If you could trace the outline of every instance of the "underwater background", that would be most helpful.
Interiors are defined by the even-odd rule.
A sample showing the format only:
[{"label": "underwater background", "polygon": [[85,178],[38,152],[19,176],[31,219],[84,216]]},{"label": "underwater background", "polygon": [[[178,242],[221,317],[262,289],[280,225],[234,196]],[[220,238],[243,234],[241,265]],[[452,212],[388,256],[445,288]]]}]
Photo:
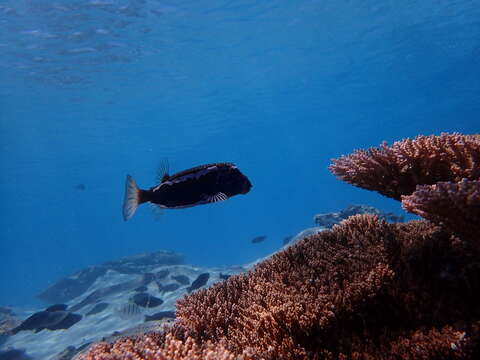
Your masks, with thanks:
[{"label": "underwater background", "polygon": [[[248,263],[281,248],[283,238],[313,225],[313,215],[341,210],[349,204],[367,204],[385,211],[405,215],[398,202],[338,181],[327,169],[331,159],[364,148],[415,136],[445,132],[478,133],[480,129],[480,1],[267,1],[187,1],[121,0],[51,1],[0,1],[0,305],[33,306],[36,294],[58,279],[91,265],[144,252],[168,250],[184,254],[186,263],[207,267]],[[168,158],[172,172],[209,162],[234,162],[254,185],[250,193],[221,203],[165,212],[159,218],[145,205],[125,224],[121,211],[126,173],[132,175],[143,189],[156,185],[156,170],[162,158]],[[251,239],[266,234],[264,242],[252,244]]]}]

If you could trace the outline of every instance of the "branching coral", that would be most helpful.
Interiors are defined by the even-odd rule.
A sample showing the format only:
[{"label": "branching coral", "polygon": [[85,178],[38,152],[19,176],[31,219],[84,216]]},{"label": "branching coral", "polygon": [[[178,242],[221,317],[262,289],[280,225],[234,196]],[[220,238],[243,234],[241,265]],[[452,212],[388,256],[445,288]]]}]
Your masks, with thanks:
[{"label": "branching coral", "polygon": [[258,358],[275,359],[358,358],[389,358],[422,352],[427,355],[439,358],[463,358],[461,344],[454,350],[450,345],[464,336],[465,329],[444,328],[458,322],[467,323],[480,317],[479,310],[471,312],[473,303],[464,299],[478,299],[479,284],[470,281],[480,274],[479,268],[473,266],[468,272],[463,265],[475,263],[477,257],[464,257],[462,247],[454,249],[449,236],[426,222],[389,225],[370,215],[359,215],[350,218],[333,229],[303,240],[260,264],[248,275],[239,275],[209,289],[198,292],[178,302],[177,314],[181,324],[192,330],[197,341],[225,341],[227,348],[236,353],[247,349]]},{"label": "branching coral", "polygon": [[330,170],[339,178],[359,187],[377,191],[382,194],[402,201],[404,208],[443,227],[458,236],[473,239],[480,237],[480,135],[443,134],[439,136],[419,136],[413,140],[407,139],[396,142],[390,147],[383,143],[380,148],[371,148],[367,150],[358,150],[352,154],[333,160]]},{"label": "branching coral", "polygon": [[[195,334],[202,339],[226,340],[229,348],[237,352],[247,347],[252,349],[258,356],[273,359],[295,359],[308,358],[315,352],[322,341],[318,334],[334,325],[343,312],[352,312],[358,305],[359,299],[375,298],[394,275],[386,263],[386,257],[382,244],[384,233],[380,231],[368,231],[376,226],[385,227],[369,216],[358,216],[351,219],[346,226],[337,227],[336,231],[326,233],[321,240],[312,238],[289,248],[260,264],[250,274],[237,276],[206,291],[201,291],[178,302],[177,315],[182,325],[194,330]],[[345,236],[347,233],[355,234],[356,238]]]},{"label": "branching coral", "polygon": [[419,136],[413,140],[409,139],[398,141],[389,146],[385,143],[378,148],[372,148],[365,150],[357,150],[353,154],[333,160],[333,164],[329,167],[330,171],[340,179],[358,187],[376,191],[386,196],[399,200],[402,195],[409,195],[413,193],[417,185],[432,185],[441,181],[459,182],[464,178],[475,180],[480,178],[480,135],[462,135],[457,133],[449,134],[444,133],[439,136]]},{"label": "branching coral", "polygon": [[248,358],[243,355],[235,355],[226,349],[220,344],[213,344],[208,341],[199,346],[190,336],[184,340],[176,339],[172,333],[160,334],[158,332],[135,337],[126,337],[119,340],[112,344],[104,342],[96,344],[85,354],[78,356],[75,360],[163,360],[247,360]]},{"label": "branching coral", "polygon": [[401,224],[388,224],[371,215],[358,215],[349,218],[332,229],[304,239],[259,264],[250,272],[232,277],[208,289],[195,292],[177,303],[177,324],[165,334],[156,334],[122,340],[113,345],[97,345],[82,360],[166,359],[185,360],[205,358],[218,359],[284,360],[293,359],[430,359],[468,359],[479,353],[480,339],[474,334],[480,322],[480,285],[478,281],[480,274],[479,254],[462,241],[452,242],[450,235],[425,220]]},{"label": "branching coral", "polygon": [[428,185],[418,186],[416,191],[411,195],[402,197],[402,204],[405,209],[444,227],[459,236],[471,239],[480,239],[480,180],[475,181],[464,179],[458,183],[440,182],[434,185]]}]

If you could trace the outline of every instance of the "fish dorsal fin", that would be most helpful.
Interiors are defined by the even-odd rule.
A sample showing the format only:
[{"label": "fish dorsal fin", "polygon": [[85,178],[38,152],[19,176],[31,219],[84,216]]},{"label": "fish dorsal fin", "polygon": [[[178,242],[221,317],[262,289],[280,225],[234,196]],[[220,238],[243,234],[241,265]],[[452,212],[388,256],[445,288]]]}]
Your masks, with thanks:
[{"label": "fish dorsal fin", "polygon": [[222,192],[219,192],[209,197],[208,201],[211,202],[217,202],[224,201],[228,199],[228,196]]},{"label": "fish dorsal fin", "polygon": [[157,172],[157,176],[156,179],[158,183],[161,183],[169,179],[170,177],[168,173],[169,171],[169,163],[167,158],[163,158],[160,162]]}]

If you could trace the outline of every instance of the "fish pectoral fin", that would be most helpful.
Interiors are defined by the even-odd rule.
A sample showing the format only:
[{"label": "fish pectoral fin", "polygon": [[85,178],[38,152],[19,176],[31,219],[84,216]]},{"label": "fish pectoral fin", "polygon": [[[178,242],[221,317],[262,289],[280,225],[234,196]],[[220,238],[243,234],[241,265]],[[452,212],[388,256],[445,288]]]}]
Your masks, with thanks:
[{"label": "fish pectoral fin", "polygon": [[156,204],[151,203],[151,209],[154,215],[155,220],[159,221],[164,213],[164,209],[160,206]]},{"label": "fish pectoral fin", "polygon": [[214,203],[212,202],[217,202],[224,201],[228,199],[228,196],[222,192],[219,192],[213,195],[208,198],[208,201]]}]

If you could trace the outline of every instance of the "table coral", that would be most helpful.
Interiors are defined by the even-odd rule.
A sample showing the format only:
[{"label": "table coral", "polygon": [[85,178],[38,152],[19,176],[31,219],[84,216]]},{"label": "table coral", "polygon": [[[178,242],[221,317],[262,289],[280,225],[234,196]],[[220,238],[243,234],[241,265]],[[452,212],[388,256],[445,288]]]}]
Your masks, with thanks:
[{"label": "table coral", "polygon": [[406,139],[395,142],[390,147],[385,143],[381,144],[379,148],[374,147],[366,150],[357,150],[352,154],[335,159],[329,169],[338,178],[351,184],[369,190],[373,190],[400,201],[402,195],[411,195],[415,190],[417,185],[432,185],[441,181],[459,182],[464,178],[475,180],[480,178],[480,135],[467,135],[443,133],[439,136],[419,136],[414,139]]}]

